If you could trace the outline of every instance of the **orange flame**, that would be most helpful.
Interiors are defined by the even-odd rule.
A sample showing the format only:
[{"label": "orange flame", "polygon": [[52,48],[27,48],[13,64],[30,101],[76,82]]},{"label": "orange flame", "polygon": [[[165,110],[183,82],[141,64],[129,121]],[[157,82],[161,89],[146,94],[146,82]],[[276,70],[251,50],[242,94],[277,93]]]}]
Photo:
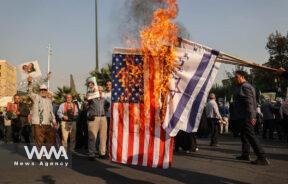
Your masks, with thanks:
[{"label": "orange flame", "polygon": [[175,48],[178,42],[177,33],[178,30],[176,25],[171,21],[176,18],[178,12],[178,8],[176,0],[164,0],[167,6],[166,9],[159,9],[154,12],[152,23],[149,27],[145,28],[140,32],[141,44],[141,49],[144,59],[144,77],[146,71],[149,70],[149,78],[146,78],[146,81],[153,81],[153,92],[152,97],[148,90],[151,90],[151,88],[145,88],[147,84],[144,85],[144,104],[145,112],[148,113],[151,108],[157,109],[161,108],[162,120],[164,116],[166,109],[166,105],[165,100],[169,92],[169,83],[171,79],[172,74],[176,67],[176,52]]},{"label": "orange flame", "polygon": [[[162,116],[158,118],[157,122],[162,122],[164,118],[166,110],[166,101],[169,91],[169,83],[173,73],[176,68],[176,46],[178,42],[177,34],[178,30],[176,25],[171,21],[176,18],[178,11],[177,0],[161,0],[167,4],[165,9],[161,8],[156,10],[153,15],[153,19],[150,26],[140,31],[141,46],[141,50],[143,57],[143,67],[139,65],[135,65],[133,55],[126,57],[126,63],[127,69],[123,68],[118,72],[117,77],[121,79],[119,80],[125,89],[125,93],[121,99],[123,102],[125,97],[129,96],[129,85],[134,85],[140,82],[144,74],[144,108],[145,114],[141,115],[141,122],[147,122],[148,113],[152,110],[156,113],[160,112]],[[135,43],[127,38],[126,43],[131,46]]]}]

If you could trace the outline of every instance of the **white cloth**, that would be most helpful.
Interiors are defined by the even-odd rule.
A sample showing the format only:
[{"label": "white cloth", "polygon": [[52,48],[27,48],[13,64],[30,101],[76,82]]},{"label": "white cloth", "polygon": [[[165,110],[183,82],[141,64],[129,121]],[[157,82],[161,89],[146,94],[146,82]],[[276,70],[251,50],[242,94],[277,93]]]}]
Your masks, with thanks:
[{"label": "white cloth", "polygon": [[213,99],[211,100],[209,100],[208,104],[207,102],[206,110],[206,114],[207,118],[214,118],[221,119],[221,115],[220,115],[218,106],[215,100]]}]

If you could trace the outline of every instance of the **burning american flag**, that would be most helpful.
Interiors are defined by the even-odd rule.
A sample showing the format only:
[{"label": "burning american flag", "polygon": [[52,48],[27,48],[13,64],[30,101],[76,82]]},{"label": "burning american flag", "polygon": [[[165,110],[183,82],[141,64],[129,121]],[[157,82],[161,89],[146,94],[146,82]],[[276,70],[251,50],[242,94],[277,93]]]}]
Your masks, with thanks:
[{"label": "burning american flag", "polygon": [[177,35],[177,27],[171,20],[177,16],[178,8],[176,0],[163,0],[167,6],[165,9],[160,8],[155,11],[151,25],[140,31],[141,44],[141,49],[114,49],[112,65],[112,76],[113,80],[112,85],[112,103],[110,133],[110,158],[114,161],[120,163],[162,168],[168,168],[172,164],[173,146],[173,138],[179,130],[191,132],[197,130],[207,95],[210,89],[219,67],[215,62],[218,52],[184,41],[179,42]]},{"label": "burning american flag", "polygon": [[[156,99],[153,90],[155,87],[154,76],[151,71],[158,67],[157,64],[151,67],[147,68],[143,65],[143,56],[137,51],[132,51],[128,49],[115,49],[113,56],[112,71],[113,84],[112,97],[112,120],[110,130],[110,158],[114,161],[120,163],[162,168],[167,168],[171,166],[173,153],[173,138],[180,129],[189,132],[196,132],[199,125],[202,112],[208,95],[219,68],[219,63],[214,63],[218,53],[215,51],[209,51],[197,46],[189,46],[182,42],[181,47],[176,49],[177,63],[177,68],[170,82],[170,92],[167,99],[167,108],[164,121],[163,123],[161,119],[161,109],[154,104],[161,99]],[[144,106],[144,95],[148,100],[150,110],[146,112]],[[141,75],[135,75],[135,70],[141,73]],[[148,94],[143,93],[148,92]]]},{"label": "burning american flag", "polygon": [[[113,80],[112,101],[111,119],[112,119],[110,130],[110,158],[114,161],[120,163],[146,166],[151,167],[167,168],[171,165],[173,148],[173,138],[171,138],[161,126],[159,111],[154,108],[155,104],[153,104],[156,99],[153,93],[154,84],[153,80],[149,80],[150,74],[145,72],[143,75],[135,77],[129,66],[134,64],[134,67],[138,67],[143,73],[143,58],[141,55],[128,53],[122,50],[122,52],[116,52],[113,54],[112,75]],[[146,88],[150,88],[150,94],[149,94],[151,110],[148,112],[144,112],[144,83]]]}]

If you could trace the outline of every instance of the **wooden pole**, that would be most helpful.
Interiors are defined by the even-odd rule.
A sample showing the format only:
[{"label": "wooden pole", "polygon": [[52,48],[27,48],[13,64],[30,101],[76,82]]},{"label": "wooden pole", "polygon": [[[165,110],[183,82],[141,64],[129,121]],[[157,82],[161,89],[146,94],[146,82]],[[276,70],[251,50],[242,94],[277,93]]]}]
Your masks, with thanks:
[{"label": "wooden pole", "polygon": [[[217,58],[216,62],[221,62],[221,63],[237,65],[253,68],[261,69],[266,70],[272,72],[276,72],[280,74],[286,71],[282,69],[277,69],[262,65],[250,61],[246,61],[231,55],[227,54],[223,52],[220,52],[218,57]],[[185,39],[179,38],[179,43],[184,43],[193,47],[195,47],[195,46],[203,49],[207,51],[209,51],[213,50],[213,49],[202,45]]]}]

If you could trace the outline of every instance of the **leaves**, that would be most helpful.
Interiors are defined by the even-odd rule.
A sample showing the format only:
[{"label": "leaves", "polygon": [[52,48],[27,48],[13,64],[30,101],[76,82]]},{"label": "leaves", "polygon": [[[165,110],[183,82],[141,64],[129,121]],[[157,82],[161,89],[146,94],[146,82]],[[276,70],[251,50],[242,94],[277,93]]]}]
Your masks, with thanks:
[{"label": "leaves", "polygon": [[97,83],[100,87],[101,86],[105,87],[107,81],[112,81],[112,65],[108,64],[109,65],[105,68],[101,68],[99,72],[99,70],[95,70],[91,72],[90,73],[91,76],[95,76],[97,81]]},{"label": "leaves", "polygon": [[57,90],[54,96],[55,101],[57,104],[61,104],[61,103],[65,102],[65,97],[67,94],[71,94],[73,98],[74,99],[79,96],[79,94],[73,90],[71,90],[73,89],[67,86],[63,86],[61,89],[61,87],[57,87]]},{"label": "leaves", "polygon": [[[252,83],[252,85],[256,87],[256,91],[267,92],[276,92],[278,96],[285,96],[288,85],[288,81],[279,75],[272,72],[268,72],[264,70],[258,69],[252,69],[250,74],[247,77],[248,81]],[[263,65],[265,65],[274,68],[283,68],[288,70],[288,33],[285,37],[277,31],[269,35],[267,43],[266,48],[270,55],[268,62]],[[228,79],[225,81],[225,85],[221,86],[213,86],[212,91],[218,96],[223,98],[226,94],[228,98],[229,97],[233,88],[235,88],[233,82],[233,78],[234,74],[233,73],[227,73]],[[238,68],[237,70],[242,68]]]}]

